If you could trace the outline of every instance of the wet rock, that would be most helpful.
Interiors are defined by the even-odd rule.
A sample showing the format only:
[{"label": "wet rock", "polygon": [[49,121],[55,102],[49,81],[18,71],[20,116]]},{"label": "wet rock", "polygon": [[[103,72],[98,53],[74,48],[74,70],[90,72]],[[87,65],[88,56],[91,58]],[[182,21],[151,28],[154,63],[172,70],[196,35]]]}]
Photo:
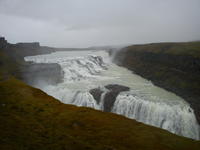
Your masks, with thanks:
[{"label": "wet rock", "polygon": [[120,92],[126,91],[130,91],[128,90],[131,88],[127,87],[120,85],[115,84],[111,85],[108,85],[104,87],[110,91],[106,93],[104,100],[104,111],[106,112],[110,112],[116,99],[116,98]]},{"label": "wet rock", "polygon": [[98,105],[100,102],[101,96],[104,91],[103,91],[99,88],[95,88],[97,89],[93,89],[89,91],[90,93],[91,94],[92,94],[94,98],[97,102]]},{"label": "wet rock", "polygon": [[111,85],[106,85],[105,88],[111,91],[120,92],[124,91],[128,91],[130,88],[125,86],[114,84],[109,84]]},{"label": "wet rock", "polygon": [[130,88],[125,86],[114,84],[110,84],[112,85],[106,85],[104,88],[106,89],[100,88],[98,88],[90,90],[90,94],[92,94],[94,98],[97,102],[99,104],[103,93],[106,92],[104,99],[103,98],[104,104],[103,102],[104,106],[104,111],[107,112],[111,112],[111,110],[113,106],[116,99],[116,98],[120,92],[127,91],[129,91]]}]

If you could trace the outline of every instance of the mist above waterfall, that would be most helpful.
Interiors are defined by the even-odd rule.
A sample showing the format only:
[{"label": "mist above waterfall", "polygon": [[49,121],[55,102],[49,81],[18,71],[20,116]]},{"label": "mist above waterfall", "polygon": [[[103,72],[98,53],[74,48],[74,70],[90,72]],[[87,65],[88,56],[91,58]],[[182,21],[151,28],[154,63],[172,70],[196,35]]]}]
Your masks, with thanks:
[{"label": "mist above waterfall", "polygon": [[[107,51],[100,50],[102,51],[80,51],[56,52],[51,54],[34,56],[25,57],[25,60],[35,63],[47,63],[45,64],[54,63],[59,64],[64,74],[62,82],[55,85],[47,84],[46,86],[34,85],[58,99],[63,103],[89,107],[100,110],[105,111],[106,94],[112,90],[107,87],[107,85],[116,84],[131,88],[127,91],[117,93],[117,95],[110,109],[111,112],[123,115],[132,119],[148,124],[165,129],[176,134],[195,139],[199,139],[199,127],[192,109],[183,99],[172,93],[153,85],[150,81],[146,80],[126,69],[118,66],[113,63],[112,62]],[[90,92],[90,89],[100,88],[101,92],[99,101],[96,100]]]}]

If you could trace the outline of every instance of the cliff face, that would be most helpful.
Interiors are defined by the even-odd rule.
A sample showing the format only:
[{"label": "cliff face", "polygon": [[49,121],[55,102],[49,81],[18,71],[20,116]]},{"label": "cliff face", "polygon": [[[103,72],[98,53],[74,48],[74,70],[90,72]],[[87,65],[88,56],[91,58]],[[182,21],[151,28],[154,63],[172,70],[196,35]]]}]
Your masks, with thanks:
[{"label": "cliff face", "polygon": [[30,85],[34,85],[34,86],[38,85],[42,86],[49,85],[54,85],[59,83],[62,82],[62,81],[64,77],[64,73],[61,68],[60,65],[56,64],[37,64],[27,63],[28,65],[22,67],[21,71],[22,79],[26,83]]},{"label": "cliff face", "polygon": [[6,41],[4,37],[0,37],[0,48],[4,48],[8,45],[7,40]]},{"label": "cliff face", "polygon": [[161,87],[173,92],[182,97],[189,103],[194,110],[198,120],[200,123],[200,42],[192,42],[190,43],[166,43],[152,44],[131,46],[123,49],[115,56],[115,61],[120,65],[121,65],[150,80],[155,84]]},{"label": "cliff face", "polygon": [[32,65],[30,65],[24,61],[24,57],[27,56],[37,55],[41,54],[45,54],[50,53],[55,51],[53,48],[45,47],[40,46],[40,44],[36,42],[30,43],[23,43],[11,44],[6,41],[4,37],[0,38],[0,66],[1,70],[0,71],[0,80],[4,80],[10,77],[10,76],[14,76],[19,79],[24,79],[24,73],[28,73]]}]

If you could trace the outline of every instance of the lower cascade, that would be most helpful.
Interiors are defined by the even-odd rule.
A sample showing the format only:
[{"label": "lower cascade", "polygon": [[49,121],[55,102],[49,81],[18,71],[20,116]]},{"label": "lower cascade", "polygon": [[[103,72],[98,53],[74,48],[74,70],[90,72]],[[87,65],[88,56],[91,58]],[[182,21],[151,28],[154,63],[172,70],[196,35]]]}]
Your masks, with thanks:
[{"label": "lower cascade", "polygon": [[199,127],[192,109],[189,106],[185,105],[182,106],[178,105],[169,105],[165,103],[155,102],[150,101],[142,99],[141,98],[131,94],[123,93],[118,96],[112,110],[113,114],[114,113],[120,114],[132,119],[136,119],[138,121],[161,128],[165,129],[173,133],[187,137],[189,137],[195,139],[199,139]]},{"label": "lower cascade", "polygon": [[58,99],[64,103],[80,106],[90,107],[99,110],[116,113],[149,125],[165,129],[175,134],[198,140],[200,132],[198,124],[192,108],[183,99],[172,93],[158,87],[154,85],[149,81],[140,77],[140,76],[134,74],[125,68],[117,66],[110,61],[108,53],[102,50],[103,51],[82,51],[56,52],[51,54],[25,57],[25,60],[35,63],[55,63],[60,65],[63,71],[64,75],[62,82],[55,85],[52,85],[48,83],[39,84],[37,81],[34,86],[41,89],[50,95]]}]

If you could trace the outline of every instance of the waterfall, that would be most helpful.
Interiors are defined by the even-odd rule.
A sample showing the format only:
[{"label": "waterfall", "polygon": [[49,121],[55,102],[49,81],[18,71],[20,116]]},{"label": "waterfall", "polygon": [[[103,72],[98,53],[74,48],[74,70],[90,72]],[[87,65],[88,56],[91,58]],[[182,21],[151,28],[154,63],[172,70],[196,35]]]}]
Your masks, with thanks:
[{"label": "waterfall", "polygon": [[136,119],[138,121],[161,128],[165,129],[175,134],[176,134],[195,139],[199,139],[199,127],[196,120],[193,110],[187,105],[183,104],[175,104],[171,105],[164,102],[156,102],[150,101],[129,93],[121,93],[117,98],[113,107],[112,112],[115,113],[120,114],[132,119]]},{"label": "waterfall", "polygon": [[73,104],[79,106],[83,106],[92,108],[100,110],[100,106],[98,105],[97,104],[95,100],[92,95],[88,92],[82,92],[78,91],[74,96],[71,102]]},{"label": "waterfall", "polygon": [[[193,110],[186,101],[172,93],[153,85],[150,81],[146,80],[126,69],[113,64],[110,60],[107,51],[76,51],[74,52],[56,52],[51,54],[25,57],[25,61],[36,63],[55,63],[60,65],[64,73],[64,77],[63,82],[56,85],[48,85],[40,87],[39,84],[35,87],[39,88],[64,103],[88,107],[104,111],[105,97],[109,90],[104,88],[107,84],[114,84],[123,85],[129,87],[131,91],[122,92],[118,94],[111,109],[111,112],[126,116],[126,117],[154,126],[165,129],[175,134],[199,140],[199,126],[196,120]],[[99,101],[96,100],[90,92],[90,90],[99,87],[102,92]]]},{"label": "waterfall", "polygon": [[94,77],[103,70],[107,69],[106,66],[107,65],[103,62],[102,58],[103,57],[90,55],[86,56],[72,58],[70,57],[61,57],[57,59],[56,59],[53,57],[49,57],[49,55],[43,55],[45,56],[39,55],[41,56],[31,56],[25,57],[25,61],[28,61],[36,63],[56,63],[60,65],[63,70],[65,74],[64,79],[66,81],[73,81],[71,82],[79,81],[83,79],[89,79]]}]

